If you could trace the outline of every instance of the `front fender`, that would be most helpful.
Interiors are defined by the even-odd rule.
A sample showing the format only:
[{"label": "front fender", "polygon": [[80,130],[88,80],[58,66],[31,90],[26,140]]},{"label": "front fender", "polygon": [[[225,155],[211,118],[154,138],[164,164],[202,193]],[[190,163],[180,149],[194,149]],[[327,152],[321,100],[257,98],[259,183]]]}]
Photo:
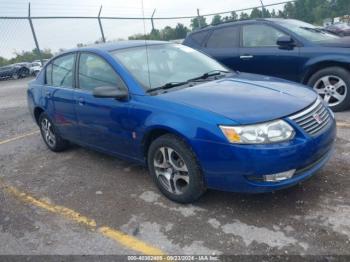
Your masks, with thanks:
[{"label": "front fender", "polygon": [[320,56],[317,56],[310,59],[306,62],[300,72],[304,72],[302,79],[302,82],[305,83],[308,79],[314,72],[316,68],[322,67],[322,65],[325,67],[329,66],[344,65],[350,67],[350,56],[340,55],[324,55]]},{"label": "front fender", "polygon": [[303,70],[306,70],[311,67],[317,64],[326,62],[345,63],[350,65],[350,56],[340,55],[324,55],[320,56],[314,57],[308,60],[305,64],[303,68]]}]

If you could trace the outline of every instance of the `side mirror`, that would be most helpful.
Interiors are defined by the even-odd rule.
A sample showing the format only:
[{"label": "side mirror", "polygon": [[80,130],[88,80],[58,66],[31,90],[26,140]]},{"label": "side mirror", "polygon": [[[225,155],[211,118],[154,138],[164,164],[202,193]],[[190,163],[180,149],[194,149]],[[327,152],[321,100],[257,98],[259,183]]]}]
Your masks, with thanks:
[{"label": "side mirror", "polygon": [[292,37],[286,35],[284,36],[279,37],[277,41],[277,45],[278,45],[280,49],[286,49],[290,50],[294,48],[296,45],[293,39],[292,38]]},{"label": "side mirror", "polygon": [[119,100],[123,100],[128,98],[128,91],[125,89],[119,89],[118,87],[112,86],[100,86],[102,87],[97,87],[94,89],[93,90],[93,96],[99,98],[114,98]]}]

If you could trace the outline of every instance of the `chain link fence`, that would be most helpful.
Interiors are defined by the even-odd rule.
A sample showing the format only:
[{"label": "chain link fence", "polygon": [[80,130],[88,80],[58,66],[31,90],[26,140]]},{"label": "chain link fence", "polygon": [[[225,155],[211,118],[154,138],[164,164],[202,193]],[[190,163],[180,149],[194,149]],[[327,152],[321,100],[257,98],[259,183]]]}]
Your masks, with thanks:
[{"label": "chain link fence", "polygon": [[[14,17],[0,17],[0,66],[22,62],[31,62],[35,60],[44,60],[66,49],[104,42],[132,39],[148,39],[173,40],[185,38],[186,34],[191,31],[212,23],[216,16],[220,16],[221,22],[231,21],[234,13],[236,17],[233,20],[245,18],[242,14],[249,14],[253,10],[264,10],[281,9],[286,3],[295,1],[287,1],[266,5],[261,5],[254,7],[238,10],[232,10],[219,13],[201,15],[198,10],[197,16],[172,17],[154,17],[155,11],[151,17],[143,17],[142,13],[137,17],[123,17],[101,16],[102,6],[96,16],[31,16],[30,3],[28,7],[28,16]],[[264,12],[260,12],[263,18]]]}]

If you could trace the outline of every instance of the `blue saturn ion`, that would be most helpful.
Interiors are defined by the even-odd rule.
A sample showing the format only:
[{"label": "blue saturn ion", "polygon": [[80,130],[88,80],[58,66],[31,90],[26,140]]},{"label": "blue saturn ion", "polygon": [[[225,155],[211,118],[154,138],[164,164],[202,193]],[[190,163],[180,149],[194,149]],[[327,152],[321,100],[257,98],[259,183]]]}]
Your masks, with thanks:
[{"label": "blue saturn ion", "polygon": [[40,129],[44,142],[54,152],[62,151],[73,143],[145,165],[161,192],[171,200],[182,203],[188,203],[196,200],[208,189],[253,193],[269,192],[289,187],[307,179],[323,167],[332,154],[336,131],[334,115],[314,91],[302,85],[275,78],[231,71],[211,58],[187,46],[155,41],[126,41],[71,50],[55,57],[48,62],[35,80],[31,81],[27,92],[29,109]]}]

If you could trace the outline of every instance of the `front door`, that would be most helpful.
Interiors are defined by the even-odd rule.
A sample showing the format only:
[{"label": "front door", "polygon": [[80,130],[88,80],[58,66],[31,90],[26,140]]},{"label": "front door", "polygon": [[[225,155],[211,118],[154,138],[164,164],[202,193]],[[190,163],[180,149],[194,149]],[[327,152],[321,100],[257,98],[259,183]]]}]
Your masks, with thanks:
[{"label": "front door", "polygon": [[86,144],[107,152],[123,155],[127,155],[132,139],[131,132],[127,128],[129,105],[129,101],[121,101],[111,98],[97,98],[93,96],[93,89],[102,86],[112,86],[118,88],[127,88],[123,81],[110,65],[100,56],[90,53],[80,53],[78,75],[78,87],[75,92],[76,108],[77,115],[81,136],[81,141]]},{"label": "front door", "polygon": [[240,64],[239,71],[265,75],[278,77],[294,81],[298,81],[298,72],[299,64],[301,63],[299,55],[299,49],[298,47],[288,50],[280,49],[277,45],[277,41],[279,37],[285,35],[283,32],[269,25],[261,24],[242,25],[241,42],[241,46],[239,54],[240,58]]}]

